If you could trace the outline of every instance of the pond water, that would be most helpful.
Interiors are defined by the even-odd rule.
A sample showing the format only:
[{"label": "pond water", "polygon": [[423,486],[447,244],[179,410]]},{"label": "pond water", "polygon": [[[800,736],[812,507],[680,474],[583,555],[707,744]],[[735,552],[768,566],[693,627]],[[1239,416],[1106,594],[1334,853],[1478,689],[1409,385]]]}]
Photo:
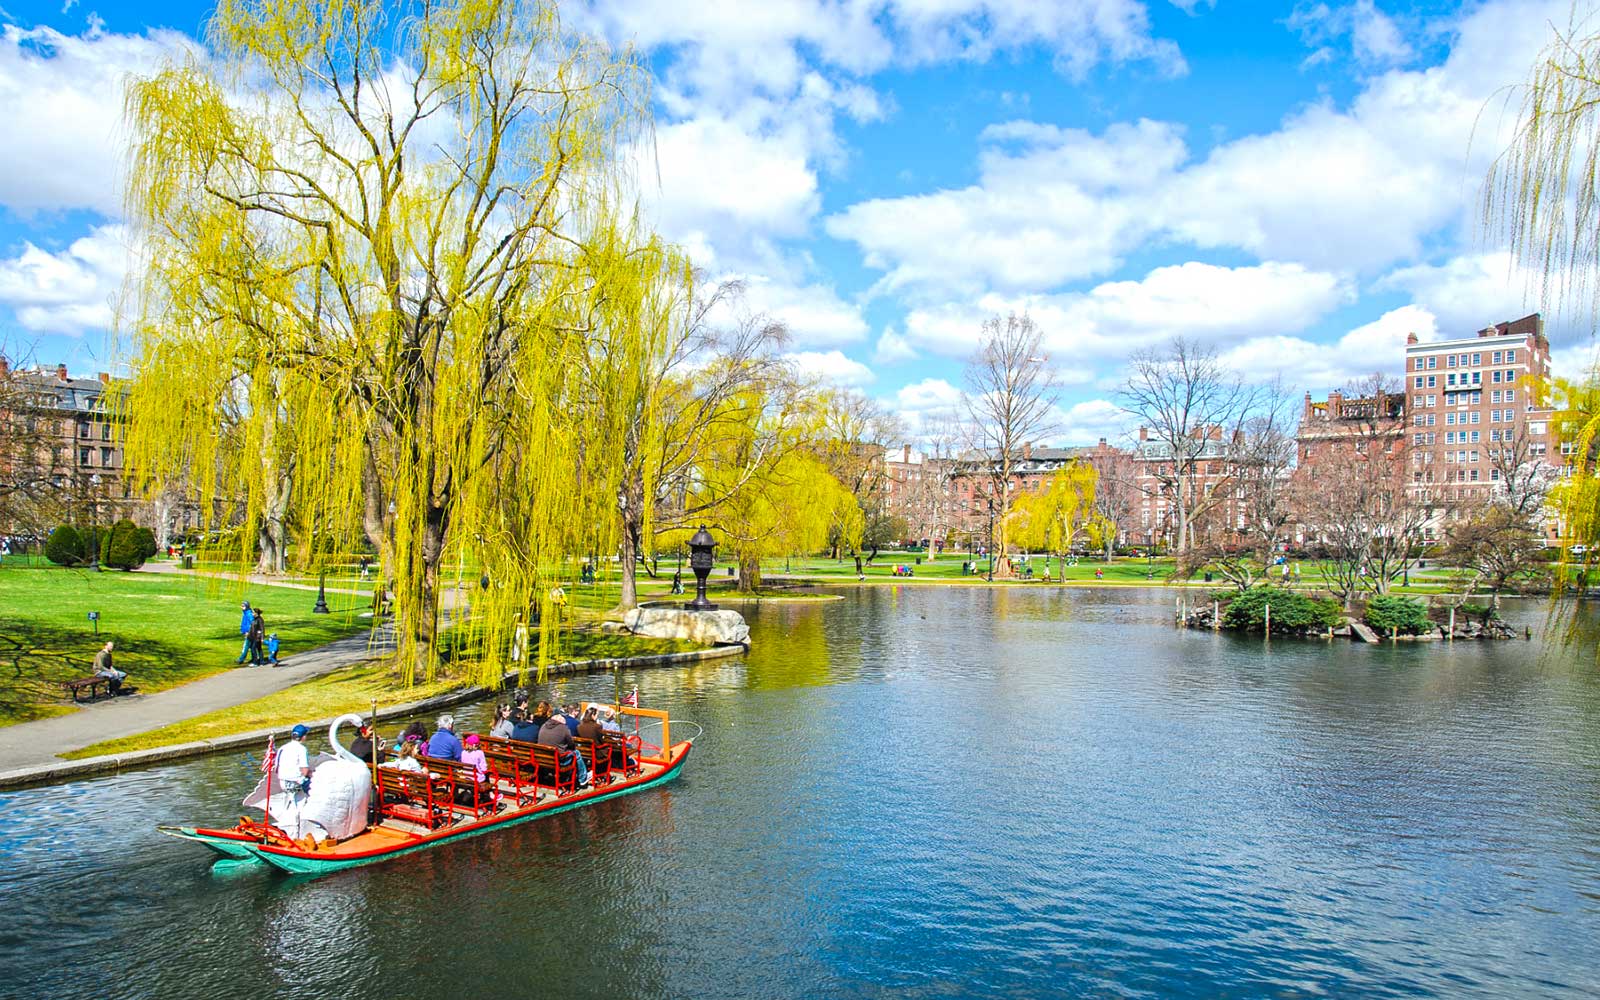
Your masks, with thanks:
[{"label": "pond water", "polygon": [[[255,870],[213,871],[208,852],[155,834],[157,822],[228,821],[255,775],[239,754],[0,796],[0,996],[33,997],[756,997],[1320,996],[1575,997],[1600,994],[1600,678],[1591,637],[1577,647],[1528,642],[1381,646],[1255,639],[1173,630],[1171,592],[878,587],[825,604],[765,605],[750,611],[755,647],[747,657],[622,675],[650,704],[705,727],[683,777],[669,786],[374,867],[303,881]],[[566,680],[563,695],[600,698],[614,689],[609,674]],[[1510,614],[1543,628],[1543,605]]]}]

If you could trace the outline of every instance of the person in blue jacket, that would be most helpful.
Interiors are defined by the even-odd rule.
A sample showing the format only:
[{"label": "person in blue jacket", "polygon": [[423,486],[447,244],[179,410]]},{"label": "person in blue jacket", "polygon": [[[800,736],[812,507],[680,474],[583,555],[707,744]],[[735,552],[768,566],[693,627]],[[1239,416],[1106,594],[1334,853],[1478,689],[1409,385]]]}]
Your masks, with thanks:
[{"label": "person in blue jacket", "polygon": [[250,653],[250,645],[249,636],[253,615],[249,601],[243,601],[242,606],[242,616],[239,630],[242,642],[241,651],[235,664],[243,664]]},{"label": "person in blue jacket", "polygon": [[268,636],[266,643],[266,647],[271,665],[274,666],[279,666],[278,652],[280,643],[278,633],[273,633]]}]

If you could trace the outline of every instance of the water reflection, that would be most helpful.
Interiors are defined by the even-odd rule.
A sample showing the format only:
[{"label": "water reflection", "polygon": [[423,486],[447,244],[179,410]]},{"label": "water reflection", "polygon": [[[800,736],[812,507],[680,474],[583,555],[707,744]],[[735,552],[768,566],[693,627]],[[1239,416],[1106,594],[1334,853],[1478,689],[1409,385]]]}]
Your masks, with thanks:
[{"label": "water reflection", "polygon": [[[1171,628],[1171,592],[902,587],[846,591],[846,601],[751,608],[754,648],[744,657],[560,681],[563,698],[609,698],[618,685],[705,727],[683,778],[666,789],[586,808],[383,865],[310,882],[250,872],[215,875],[192,848],[153,835],[155,822],[228,816],[253,775],[235,758],[213,758],[71,785],[0,795],[0,889],[10,912],[0,928],[0,995],[99,997],[257,993],[282,996],[451,995],[465,988],[537,994],[554,968],[564,997],[1063,996],[1591,996],[1600,991],[1591,949],[1600,932],[1600,686],[1591,658],[1536,641],[1432,646],[1250,640]],[[487,724],[487,705],[456,711],[468,729]],[[1536,621],[1542,608],[1509,608]]]}]

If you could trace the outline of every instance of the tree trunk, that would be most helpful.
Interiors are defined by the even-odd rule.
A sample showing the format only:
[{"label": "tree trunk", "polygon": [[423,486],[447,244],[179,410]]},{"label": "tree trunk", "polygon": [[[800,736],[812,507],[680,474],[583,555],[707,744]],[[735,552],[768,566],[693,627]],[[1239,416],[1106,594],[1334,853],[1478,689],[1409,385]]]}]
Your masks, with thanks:
[{"label": "tree trunk", "polygon": [[287,541],[286,518],[292,492],[293,472],[292,463],[268,477],[268,490],[258,531],[259,554],[256,572],[266,575],[281,575],[287,569]]},{"label": "tree trunk", "polygon": [[624,612],[637,607],[637,574],[639,530],[634,521],[633,509],[625,509],[623,513],[623,526],[621,534],[620,559],[621,590],[619,599],[618,610]]},{"label": "tree trunk", "polygon": [[739,566],[738,591],[742,593],[752,593],[759,589],[761,582],[761,572],[759,559],[751,557],[740,557]]},{"label": "tree trunk", "polygon": [[439,630],[440,607],[439,574],[448,524],[448,498],[437,498],[430,502],[425,514],[420,547],[421,592],[420,609],[415,621],[405,623],[414,645],[412,652],[411,677],[430,677],[432,665],[435,661],[435,646]]}]

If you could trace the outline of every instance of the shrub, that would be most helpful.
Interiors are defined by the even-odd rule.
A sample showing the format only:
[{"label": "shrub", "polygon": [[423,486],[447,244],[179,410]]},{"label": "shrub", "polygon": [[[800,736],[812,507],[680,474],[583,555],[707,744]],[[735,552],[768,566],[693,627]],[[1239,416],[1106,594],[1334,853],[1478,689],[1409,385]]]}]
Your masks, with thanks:
[{"label": "shrub", "polygon": [[141,529],[130,520],[124,519],[115,523],[111,529],[104,534],[102,561],[105,565],[126,571],[130,571],[143,565],[147,557],[145,539],[141,533],[148,534],[147,529]]},{"label": "shrub", "polygon": [[1393,629],[1405,634],[1418,634],[1434,627],[1429,617],[1427,608],[1419,601],[1397,596],[1376,596],[1368,600],[1364,617],[1367,624],[1382,634],[1388,635]]},{"label": "shrub", "polygon": [[52,531],[44,546],[44,554],[49,561],[58,565],[73,567],[83,565],[85,561],[85,539],[73,526],[62,524]]},{"label": "shrub", "polygon": [[139,527],[135,529],[140,555],[146,560],[154,556],[159,550],[154,533],[151,529],[144,527]]},{"label": "shrub", "polygon": [[1235,595],[1222,614],[1222,627],[1250,631],[1265,631],[1267,605],[1271,607],[1271,629],[1273,633],[1290,634],[1321,630],[1338,624],[1342,615],[1335,601],[1316,599],[1300,593],[1271,586],[1259,586]]}]

